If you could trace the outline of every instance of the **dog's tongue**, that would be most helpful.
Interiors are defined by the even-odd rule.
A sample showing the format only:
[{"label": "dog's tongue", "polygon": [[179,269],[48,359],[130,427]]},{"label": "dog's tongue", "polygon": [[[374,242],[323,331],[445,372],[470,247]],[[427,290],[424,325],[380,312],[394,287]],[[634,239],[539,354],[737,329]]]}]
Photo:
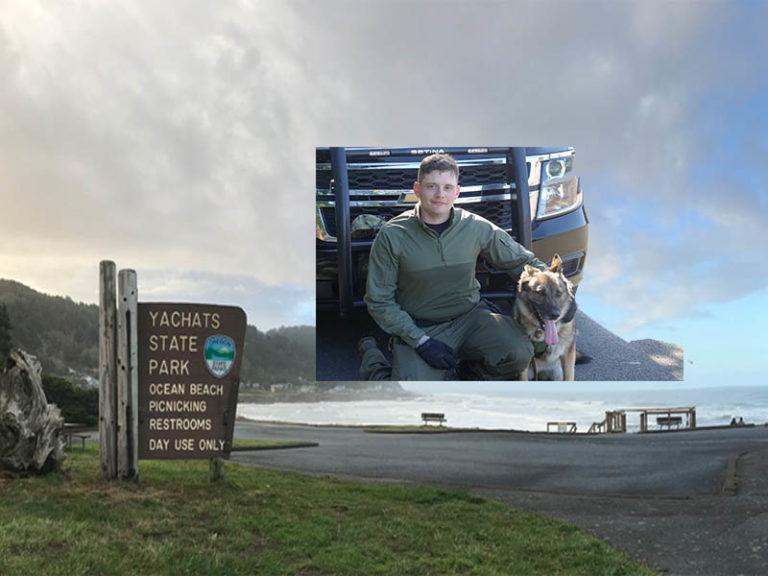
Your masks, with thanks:
[{"label": "dog's tongue", "polygon": [[559,341],[556,325],[554,320],[545,320],[544,329],[545,327],[545,341],[547,345],[552,346],[556,345]]}]

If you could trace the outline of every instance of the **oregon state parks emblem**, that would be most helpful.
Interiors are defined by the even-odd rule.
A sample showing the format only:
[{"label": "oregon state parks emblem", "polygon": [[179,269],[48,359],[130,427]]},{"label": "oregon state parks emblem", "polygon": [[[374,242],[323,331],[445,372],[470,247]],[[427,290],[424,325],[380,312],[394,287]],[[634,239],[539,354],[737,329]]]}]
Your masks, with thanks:
[{"label": "oregon state parks emblem", "polygon": [[215,335],[208,338],[205,343],[204,352],[206,364],[211,374],[217,378],[222,378],[229,372],[234,364],[235,356],[235,344],[232,338],[222,335]]}]

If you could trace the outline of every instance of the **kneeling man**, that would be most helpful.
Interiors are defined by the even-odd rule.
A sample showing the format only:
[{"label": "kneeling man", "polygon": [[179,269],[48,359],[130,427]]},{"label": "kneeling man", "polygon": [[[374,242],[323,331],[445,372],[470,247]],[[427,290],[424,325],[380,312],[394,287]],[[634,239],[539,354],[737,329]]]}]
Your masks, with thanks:
[{"label": "kneeling man", "polygon": [[472,379],[512,380],[529,365],[534,351],[533,345],[519,325],[480,297],[480,287],[475,275],[478,256],[517,279],[527,264],[543,270],[547,266],[498,227],[480,216],[453,206],[460,193],[458,164],[447,153],[427,156],[421,163],[413,190],[419,201],[415,208],[391,219],[380,230],[371,249],[365,299],[369,314],[384,331],[393,336],[393,361],[392,366],[370,337],[362,339],[358,348],[362,355],[361,378],[368,380],[412,380],[429,381],[446,380],[457,368],[460,360]]}]

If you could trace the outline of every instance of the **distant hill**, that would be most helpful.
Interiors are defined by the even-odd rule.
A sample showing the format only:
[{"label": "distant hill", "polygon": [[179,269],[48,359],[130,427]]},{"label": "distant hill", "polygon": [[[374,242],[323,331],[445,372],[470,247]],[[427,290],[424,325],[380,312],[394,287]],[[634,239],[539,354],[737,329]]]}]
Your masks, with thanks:
[{"label": "distant hill", "polygon": [[[45,374],[68,377],[71,370],[98,378],[98,305],[77,303],[66,297],[45,295],[13,280],[0,279],[0,302],[5,303],[11,324],[11,336],[13,344],[37,356],[41,362]],[[241,378],[244,383],[265,386],[275,383],[290,382],[294,383],[315,381],[315,327],[309,326],[281,327],[264,333],[249,324],[247,331]]]},{"label": "distant hill", "polygon": [[98,306],[73,302],[70,298],[43,294],[15,281],[0,279],[0,301],[5,303],[11,324],[11,338],[14,346],[19,347],[37,356],[42,363],[44,374],[68,376],[69,368],[96,378],[98,371]]},{"label": "distant hill", "polygon": [[242,369],[241,380],[247,386],[254,384],[262,386],[278,383],[297,383],[314,381],[316,376],[315,327],[305,326],[279,328],[263,333],[249,325],[246,331],[246,347]]}]

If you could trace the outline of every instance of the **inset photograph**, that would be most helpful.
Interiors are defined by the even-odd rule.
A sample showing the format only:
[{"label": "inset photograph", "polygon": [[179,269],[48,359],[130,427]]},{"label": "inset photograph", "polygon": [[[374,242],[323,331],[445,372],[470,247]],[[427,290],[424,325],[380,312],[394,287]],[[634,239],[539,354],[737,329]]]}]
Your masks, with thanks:
[{"label": "inset photograph", "polygon": [[588,310],[579,309],[578,288],[589,279],[589,201],[576,168],[574,147],[449,147],[445,148],[317,148],[316,157],[317,379],[321,381],[568,380],[683,380],[683,351],[678,345],[653,340],[627,342],[590,318]]}]

